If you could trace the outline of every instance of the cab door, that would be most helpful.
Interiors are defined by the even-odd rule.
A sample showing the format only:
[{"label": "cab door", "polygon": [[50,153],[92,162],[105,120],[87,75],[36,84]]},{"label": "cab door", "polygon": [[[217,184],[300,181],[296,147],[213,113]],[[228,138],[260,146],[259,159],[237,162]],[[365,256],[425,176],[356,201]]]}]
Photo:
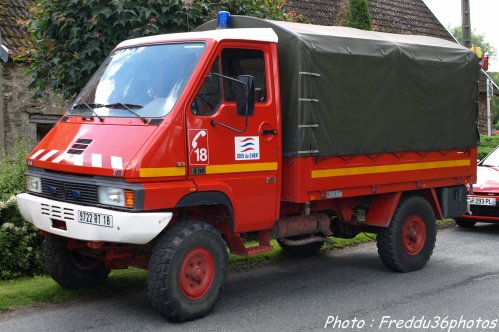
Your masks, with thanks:
[{"label": "cab door", "polygon": [[[267,44],[255,44],[249,48],[247,43],[221,43],[205,75],[195,96],[193,96],[187,112],[188,176],[198,187],[198,191],[222,191],[231,201],[234,212],[234,232],[244,232],[271,228],[278,217],[279,196],[280,148],[279,121],[272,78],[277,76],[271,65],[271,52],[275,50],[275,45]],[[254,113],[248,117],[246,126],[246,116],[237,114],[235,101],[236,83],[228,79],[209,73],[216,73],[238,79],[238,75],[250,75],[254,77],[255,87],[255,104]]]}]

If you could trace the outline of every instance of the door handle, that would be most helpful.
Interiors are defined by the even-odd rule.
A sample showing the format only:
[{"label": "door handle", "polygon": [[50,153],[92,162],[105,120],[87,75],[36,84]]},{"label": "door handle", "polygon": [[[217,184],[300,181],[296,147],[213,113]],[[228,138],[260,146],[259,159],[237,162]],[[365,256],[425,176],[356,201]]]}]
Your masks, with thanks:
[{"label": "door handle", "polygon": [[271,130],[262,130],[260,131],[261,135],[275,135],[277,134],[277,130],[273,129],[269,129]]}]

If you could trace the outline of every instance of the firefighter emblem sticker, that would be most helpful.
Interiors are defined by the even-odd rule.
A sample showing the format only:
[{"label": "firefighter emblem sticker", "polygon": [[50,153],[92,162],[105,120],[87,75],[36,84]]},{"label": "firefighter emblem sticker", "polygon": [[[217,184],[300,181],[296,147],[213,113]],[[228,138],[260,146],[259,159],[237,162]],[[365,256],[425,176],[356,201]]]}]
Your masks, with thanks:
[{"label": "firefighter emblem sticker", "polygon": [[189,129],[189,136],[188,138],[190,143],[189,150],[189,163],[192,165],[209,165],[208,138],[208,133],[206,129]]},{"label": "firefighter emblem sticker", "polygon": [[259,136],[241,136],[239,137],[235,137],[235,160],[260,160],[260,151]]}]

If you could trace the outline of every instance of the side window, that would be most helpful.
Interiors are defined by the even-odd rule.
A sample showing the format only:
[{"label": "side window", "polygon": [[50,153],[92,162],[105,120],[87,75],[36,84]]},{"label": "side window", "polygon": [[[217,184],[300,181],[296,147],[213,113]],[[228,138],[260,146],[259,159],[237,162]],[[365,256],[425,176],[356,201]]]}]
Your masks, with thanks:
[{"label": "side window", "polygon": [[[191,110],[193,114],[198,115],[205,116],[210,115],[214,113],[218,107],[220,103],[222,98],[221,93],[221,77],[212,75],[209,77],[207,77],[191,106]],[[211,69],[210,73],[220,73],[219,66],[219,58],[217,58],[214,63]]]},{"label": "side window", "polygon": [[[265,102],[267,98],[264,55],[262,51],[241,49],[224,49],[222,52],[222,74],[228,76],[235,78],[240,75],[250,75],[254,77],[255,83],[255,102]],[[238,83],[225,80],[224,85],[224,99],[227,101],[235,101],[236,85]]]}]

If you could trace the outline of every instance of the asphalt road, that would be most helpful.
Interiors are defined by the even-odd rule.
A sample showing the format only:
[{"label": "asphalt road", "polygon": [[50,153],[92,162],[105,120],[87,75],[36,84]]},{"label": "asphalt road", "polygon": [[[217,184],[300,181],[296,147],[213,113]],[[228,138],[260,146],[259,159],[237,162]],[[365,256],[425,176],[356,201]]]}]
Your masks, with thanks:
[{"label": "asphalt road", "polygon": [[471,230],[452,228],[439,232],[435,251],[429,263],[423,270],[406,274],[394,273],[386,269],[379,261],[374,243],[306,259],[287,259],[270,265],[253,268],[249,271],[230,273],[224,297],[212,314],[202,319],[182,324],[172,324],[166,321],[151,308],[145,291],[106,299],[85,300],[84,302],[55,305],[0,315],[0,331],[308,331],[323,330],[328,318],[332,322],[325,330],[349,331],[499,331],[499,225],[480,225]]}]

